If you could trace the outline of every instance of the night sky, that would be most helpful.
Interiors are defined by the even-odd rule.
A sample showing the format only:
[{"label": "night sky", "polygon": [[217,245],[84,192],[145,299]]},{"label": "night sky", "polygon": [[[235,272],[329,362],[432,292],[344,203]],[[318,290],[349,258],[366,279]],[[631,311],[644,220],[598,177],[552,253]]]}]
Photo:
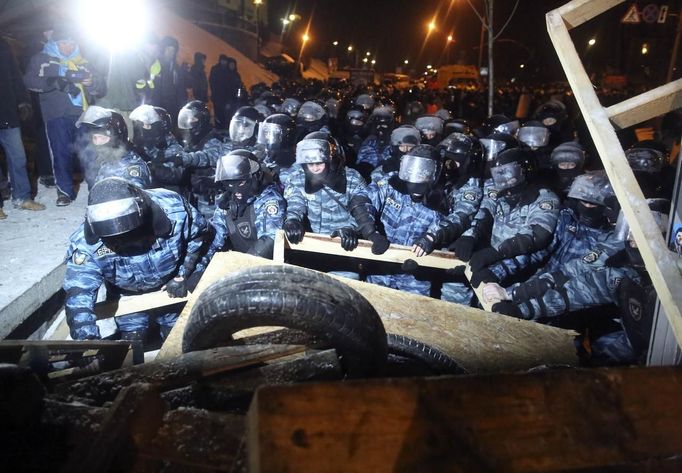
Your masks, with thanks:
[{"label": "night sky", "polygon": [[[303,17],[287,35],[290,45],[300,44],[300,37],[308,19],[312,17],[309,34],[311,39],[306,48],[313,56],[323,58],[333,55],[332,41],[338,40],[341,61],[349,59],[345,48],[350,44],[359,49],[360,58],[369,50],[376,59],[378,70],[392,71],[407,58],[412,68],[421,73],[427,64],[454,63],[478,64],[478,48],[480,36],[480,23],[467,0],[270,0],[270,20],[274,30],[280,30],[281,18],[288,12],[294,11]],[[669,58],[677,18],[670,16],[665,25],[621,25],[620,19],[632,2],[627,1],[594,20],[573,30],[571,34],[588,69],[603,71],[607,66],[629,72],[640,67],[666,65]],[[538,76],[542,78],[562,79],[561,68],[546,31],[545,12],[567,3],[565,0],[519,0],[519,5],[509,25],[495,43],[496,69],[505,76]],[[515,4],[515,0],[495,0],[495,28],[499,29],[508,18]],[[420,54],[427,30],[427,25],[436,13],[437,32],[432,33]],[[642,41],[649,41],[651,53],[646,57],[638,57]],[[680,0],[667,0],[671,13],[679,11]],[[455,41],[450,52],[445,51],[447,34],[453,34]],[[593,48],[587,48],[587,39],[595,36],[598,42]],[[484,8],[482,0],[470,0],[480,11]],[[518,68],[522,62],[526,66],[522,71]],[[639,2],[641,7],[651,2]]]}]

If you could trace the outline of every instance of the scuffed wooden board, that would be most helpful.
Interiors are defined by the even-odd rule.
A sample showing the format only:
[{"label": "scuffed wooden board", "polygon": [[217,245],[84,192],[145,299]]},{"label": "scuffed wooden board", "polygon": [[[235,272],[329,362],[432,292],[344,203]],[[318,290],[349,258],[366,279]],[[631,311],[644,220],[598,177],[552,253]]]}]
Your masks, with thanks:
[{"label": "scuffed wooden board", "polygon": [[251,473],[287,472],[310,473],[479,472],[679,472],[682,465],[682,405],[679,401],[682,387],[682,370],[678,368],[616,368],[593,370],[551,370],[535,373],[315,383],[286,386],[265,386],[258,390],[249,410],[247,422],[247,443]]},{"label": "scuffed wooden board", "polygon": [[[454,358],[470,371],[479,372],[525,369],[542,364],[575,364],[577,360],[573,342],[574,332],[546,326],[468,307],[348,279],[338,278],[370,300],[381,317],[387,332],[409,336],[436,347]],[[195,292],[189,298],[186,306],[158,355],[158,359],[170,358],[181,354],[182,336],[187,319],[196,298],[205,288],[228,273],[255,266],[274,264],[269,260],[235,252],[216,253]]]}]

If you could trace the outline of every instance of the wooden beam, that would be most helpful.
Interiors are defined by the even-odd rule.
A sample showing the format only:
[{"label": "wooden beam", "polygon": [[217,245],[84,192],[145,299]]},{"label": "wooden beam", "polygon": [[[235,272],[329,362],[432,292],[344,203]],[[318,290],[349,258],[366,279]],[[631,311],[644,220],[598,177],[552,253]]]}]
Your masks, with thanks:
[{"label": "wooden beam", "polygon": [[566,23],[568,29],[574,28],[586,22],[607,10],[621,3],[626,0],[574,0],[553,11],[555,13],[561,16]]},{"label": "wooden beam", "polygon": [[[470,372],[484,372],[519,369],[525,369],[542,364],[575,364],[577,360],[573,341],[575,332],[555,328],[484,311],[474,308],[413,294],[363,282],[338,277],[338,279],[359,292],[372,304],[379,314],[387,332],[408,336],[437,348],[452,357]],[[226,274],[255,266],[274,264],[269,260],[235,252],[223,252],[215,255],[201,280],[160,351],[157,359],[166,360],[181,354],[182,337],[186,323],[196,298],[209,286]],[[242,338],[255,333],[246,329],[238,333],[234,338]]]},{"label": "wooden beam", "polygon": [[682,107],[682,79],[679,79],[641,94],[637,96],[611,106],[606,109],[608,115],[614,125],[619,128],[626,128],[653,118],[663,115],[668,112]]},{"label": "wooden beam", "polygon": [[169,296],[167,292],[161,290],[148,293],[121,297],[118,301],[106,301],[96,304],[95,311],[98,319],[102,319],[139,312],[144,312],[153,309],[182,303],[187,301],[188,297],[178,298],[173,298]]},{"label": "wooden beam", "polygon": [[384,262],[401,264],[408,259],[414,260],[422,267],[441,269],[449,269],[465,265],[465,263],[457,259],[452,252],[442,251],[435,251],[428,255],[416,257],[411,247],[392,244],[386,252],[380,255],[371,253],[372,242],[365,240],[360,240],[357,248],[352,251],[346,251],[341,247],[339,238],[331,238],[325,235],[310,233],[306,233],[302,240],[299,244],[291,244],[285,236],[281,229],[278,233],[282,236],[276,242],[276,254],[284,253],[277,249],[277,242],[284,245],[284,249],[291,250],[357,258]]},{"label": "wooden beam", "polygon": [[556,10],[547,14],[546,19],[549,34],[593,140],[622,209],[631,229],[659,298],[669,320],[678,345],[682,345],[682,276],[676,266],[674,253],[668,250],[666,243],[650,211],[640,188],[628,163],[620,143],[606,111],[601,105],[576,51],[563,20]]},{"label": "wooden beam", "polygon": [[[682,388],[682,371],[678,368],[622,368],[594,370],[549,370],[537,373],[320,383],[265,387],[258,390],[247,416],[247,443],[250,473],[285,472],[372,473],[431,471],[464,472],[615,472],[678,471],[682,461],[682,405],[679,401]],[[650,461],[662,461],[667,470],[648,470]]]}]

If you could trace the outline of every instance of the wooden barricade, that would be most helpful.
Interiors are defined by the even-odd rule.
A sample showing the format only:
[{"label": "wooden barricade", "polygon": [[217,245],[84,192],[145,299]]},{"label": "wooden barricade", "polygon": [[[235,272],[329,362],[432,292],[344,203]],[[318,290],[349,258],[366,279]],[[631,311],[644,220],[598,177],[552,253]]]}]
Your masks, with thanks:
[{"label": "wooden barricade", "polygon": [[654,219],[631,169],[615,132],[615,128],[627,127],[664,114],[682,105],[682,78],[607,108],[601,105],[569,34],[569,29],[579,26],[625,0],[574,0],[546,14],[548,32],[606,171],[635,239],[678,344],[682,346],[682,277]]}]

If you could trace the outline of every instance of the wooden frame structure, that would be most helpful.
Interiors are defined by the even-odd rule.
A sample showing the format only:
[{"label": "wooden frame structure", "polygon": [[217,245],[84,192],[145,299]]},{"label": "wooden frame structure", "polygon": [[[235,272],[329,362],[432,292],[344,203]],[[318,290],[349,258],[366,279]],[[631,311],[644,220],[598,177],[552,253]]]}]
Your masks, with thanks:
[{"label": "wooden frame structure", "polygon": [[548,32],[613,188],[639,248],[661,304],[667,316],[678,345],[682,346],[682,277],[654,219],[631,169],[614,129],[630,126],[664,114],[682,105],[682,78],[607,108],[601,105],[569,34],[569,30],[582,24],[625,0],[574,0],[546,14]]}]

